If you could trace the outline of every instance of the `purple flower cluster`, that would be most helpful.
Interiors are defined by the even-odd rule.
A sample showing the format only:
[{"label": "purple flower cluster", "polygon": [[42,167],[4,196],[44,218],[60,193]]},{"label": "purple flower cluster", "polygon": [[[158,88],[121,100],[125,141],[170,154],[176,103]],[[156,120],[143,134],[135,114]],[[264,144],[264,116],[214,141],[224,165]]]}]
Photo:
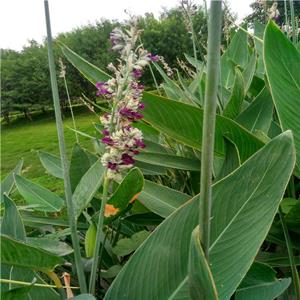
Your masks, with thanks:
[{"label": "purple flower cluster", "polygon": [[101,140],[105,145],[106,150],[101,159],[103,165],[107,167],[107,173],[108,177],[117,181],[121,180],[123,172],[132,167],[135,161],[134,156],[139,154],[140,150],[144,148],[143,136],[141,131],[133,126],[133,123],[143,118],[142,110],[144,109],[144,105],[141,101],[144,86],[138,82],[143,73],[143,69],[152,61],[157,61],[159,57],[148,52],[140,47],[133,49],[140,33],[134,25],[129,31],[123,32],[121,29],[117,28],[112,31],[110,38],[112,45],[112,50],[116,51],[120,53],[119,65],[109,64],[108,69],[116,75],[107,82],[98,82],[96,85],[98,96],[102,96],[108,99],[112,108],[110,113],[106,113],[101,116],[100,120],[104,128],[102,132],[104,137]]}]

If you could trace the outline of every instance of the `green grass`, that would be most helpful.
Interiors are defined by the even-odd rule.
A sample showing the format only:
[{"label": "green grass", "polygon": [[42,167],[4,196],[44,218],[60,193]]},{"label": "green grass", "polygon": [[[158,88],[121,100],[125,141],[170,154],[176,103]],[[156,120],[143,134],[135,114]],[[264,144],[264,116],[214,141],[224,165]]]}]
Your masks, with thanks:
[{"label": "green grass", "polygon": [[[44,116],[38,116],[31,122],[20,119],[16,121],[9,126],[2,126],[1,141],[1,178],[4,178],[15,166],[22,157],[24,159],[23,174],[26,178],[31,179],[35,182],[53,191],[63,194],[63,181],[47,174],[46,173],[38,158],[37,151],[41,150],[59,155],[58,143],[54,113],[52,112]],[[93,122],[97,122],[97,117],[90,113],[80,111],[76,111],[75,114],[77,129],[94,136],[95,132]],[[73,131],[67,127],[72,127],[72,120],[68,115],[64,120],[64,130],[68,157],[71,158],[72,148],[76,140]],[[90,139],[79,135],[80,145],[89,150],[93,150],[93,145]]]}]

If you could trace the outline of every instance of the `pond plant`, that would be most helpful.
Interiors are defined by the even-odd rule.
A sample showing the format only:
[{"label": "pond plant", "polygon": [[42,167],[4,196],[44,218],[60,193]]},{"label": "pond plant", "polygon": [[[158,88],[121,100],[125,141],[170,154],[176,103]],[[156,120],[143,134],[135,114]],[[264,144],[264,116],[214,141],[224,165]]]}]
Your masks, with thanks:
[{"label": "pond plant", "polygon": [[[293,32],[292,37],[286,36],[271,19],[266,26],[256,23],[253,35],[241,27],[236,27],[226,50],[221,54],[221,35],[222,1],[210,1],[207,55],[200,55],[204,60],[186,55],[185,69],[190,71],[184,76],[177,70],[171,70],[158,54],[149,53],[141,43],[138,19],[132,17],[126,29],[115,28],[110,35],[112,50],[119,54],[117,62],[109,64],[107,72],[87,61],[65,45],[60,45],[64,56],[95,88],[95,94],[105,100],[99,108],[99,123],[95,124],[95,136],[88,135],[73,128],[77,135],[88,136],[96,149],[93,154],[76,142],[70,159],[66,153],[53,53],[48,2],[45,0],[45,6],[48,40],[48,55],[60,152],[60,156],[40,151],[38,155],[48,174],[64,181],[65,191],[63,197],[21,176],[23,161],[17,163],[15,169],[1,182],[1,201],[4,208],[1,223],[1,296],[5,299],[64,299],[149,300],[202,299],[206,300],[247,299],[300,299],[299,267],[300,207],[299,203],[300,187],[300,50],[297,32]],[[161,76],[162,84],[158,86],[159,79],[155,78],[156,90],[146,92],[142,83],[143,72],[149,66]],[[21,205],[13,199],[18,192],[24,201]]]}]

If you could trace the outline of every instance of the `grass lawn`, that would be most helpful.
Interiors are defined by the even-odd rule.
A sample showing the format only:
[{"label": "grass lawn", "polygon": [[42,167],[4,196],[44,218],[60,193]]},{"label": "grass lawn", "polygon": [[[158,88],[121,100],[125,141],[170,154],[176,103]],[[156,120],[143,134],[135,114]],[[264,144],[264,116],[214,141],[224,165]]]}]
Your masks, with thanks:
[{"label": "grass lawn", "polygon": [[[63,181],[46,174],[44,169],[40,162],[36,151],[41,150],[59,155],[58,141],[54,116],[54,112],[49,112],[44,116],[38,116],[31,122],[20,119],[14,122],[9,126],[2,126],[1,141],[1,178],[4,178],[8,172],[12,170],[21,158],[24,158],[23,174],[24,176],[45,187],[60,194],[63,193]],[[92,122],[97,122],[97,117],[93,114],[78,110],[80,111],[75,111],[75,116],[77,129],[94,136],[95,130]],[[72,119],[67,115],[64,120],[64,128],[67,152],[70,160],[72,149],[76,139],[73,131],[67,127],[72,127]],[[79,135],[80,144],[87,149],[93,150],[93,146],[90,139]]]}]

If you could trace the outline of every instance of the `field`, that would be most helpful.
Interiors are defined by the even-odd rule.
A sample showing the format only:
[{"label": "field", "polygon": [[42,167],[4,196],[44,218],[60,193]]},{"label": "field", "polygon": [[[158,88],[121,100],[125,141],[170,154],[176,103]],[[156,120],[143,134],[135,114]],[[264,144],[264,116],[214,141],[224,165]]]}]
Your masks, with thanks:
[{"label": "field", "polygon": [[[53,111],[45,116],[43,115],[35,117],[32,122],[22,119],[17,120],[9,126],[2,126],[1,157],[1,178],[5,177],[15,166],[22,157],[24,161],[23,172],[24,177],[32,179],[35,182],[51,190],[61,194],[63,186],[62,181],[46,174],[45,171],[38,158],[37,151],[41,150],[55,154],[59,154],[58,141],[54,115]],[[82,111],[75,112],[77,129],[88,134],[93,134],[95,130],[92,123],[97,121],[96,115]],[[64,130],[66,142],[67,152],[70,157],[74,143],[76,141],[74,133],[70,128],[72,125],[72,119],[67,115],[64,120]],[[79,136],[80,144],[86,148],[92,150],[93,146],[89,138],[83,136]]]}]

